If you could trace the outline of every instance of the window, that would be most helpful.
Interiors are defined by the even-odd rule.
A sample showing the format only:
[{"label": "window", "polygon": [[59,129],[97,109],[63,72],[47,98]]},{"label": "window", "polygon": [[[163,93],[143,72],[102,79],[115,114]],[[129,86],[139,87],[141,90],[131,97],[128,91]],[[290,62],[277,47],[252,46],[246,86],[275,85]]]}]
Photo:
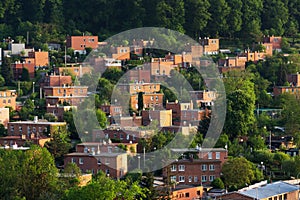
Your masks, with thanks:
[{"label": "window", "polygon": [[208,159],[212,159],[212,152],[209,152],[208,155]]},{"label": "window", "polygon": [[120,134],[120,140],[123,140],[123,134]]},{"label": "window", "polygon": [[4,98],[3,103],[6,103],[6,100]]},{"label": "window", "polygon": [[159,98],[157,97],[159,96],[156,96],[156,100],[157,102]]},{"label": "window", "polygon": [[207,177],[204,175],[202,175],[201,180],[202,182],[206,182],[207,181]]},{"label": "window", "polygon": [[188,180],[190,181],[188,182],[192,182],[193,178],[192,176],[189,176]]},{"label": "window", "polygon": [[108,165],[110,164],[110,162],[109,158],[105,158],[105,164]]},{"label": "window", "polygon": [[216,176],[210,175],[209,177],[209,181],[212,182],[214,181],[215,177]]},{"label": "window", "polygon": [[185,193],[185,197],[189,197],[189,193]]},{"label": "window", "polygon": [[194,182],[198,182],[198,177],[196,176],[194,176]]},{"label": "window", "polygon": [[33,131],[35,134],[36,130],[36,127],[33,127]]},{"label": "window", "polygon": [[179,165],[179,171],[185,171],[185,165]]},{"label": "window", "polygon": [[39,132],[42,132],[42,127],[38,127]]},{"label": "window", "polygon": [[185,182],[185,177],[183,176],[179,176],[179,182]]},{"label": "window", "polygon": [[220,159],[220,152],[216,152],[216,159]]},{"label": "window", "polygon": [[79,164],[83,164],[83,158],[79,158]]},{"label": "window", "polygon": [[11,126],[10,127],[11,132],[15,131],[14,130],[14,126],[13,125]]},{"label": "window", "polygon": [[76,159],[75,158],[71,158],[71,162],[74,163],[76,162]]},{"label": "window", "polygon": [[100,165],[101,165],[101,161],[100,157],[97,161],[97,164]]},{"label": "window", "polygon": [[176,182],[177,178],[176,180],[176,176],[171,176],[170,179],[171,182]]},{"label": "window", "polygon": [[151,101],[155,100],[154,99],[153,95],[152,97],[151,95]]},{"label": "window", "polygon": [[215,166],[212,164],[210,165],[209,166],[209,171],[214,171],[215,170]]},{"label": "window", "polygon": [[22,132],[22,128],[23,127],[19,126],[19,132],[23,133]]},{"label": "window", "polygon": [[27,133],[29,134],[31,131],[31,129],[29,125],[27,128]]},{"label": "window", "polygon": [[11,103],[11,101],[12,100],[8,99],[8,103]]},{"label": "window", "polygon": [[206,164],[202,164],[202,171],[206,171],[207,169],[207,165]]},{"label": "window", "polygon": [[177,169],[176,165],[172,165],[171,168],[172,173],[173,172],[177,170]]}]

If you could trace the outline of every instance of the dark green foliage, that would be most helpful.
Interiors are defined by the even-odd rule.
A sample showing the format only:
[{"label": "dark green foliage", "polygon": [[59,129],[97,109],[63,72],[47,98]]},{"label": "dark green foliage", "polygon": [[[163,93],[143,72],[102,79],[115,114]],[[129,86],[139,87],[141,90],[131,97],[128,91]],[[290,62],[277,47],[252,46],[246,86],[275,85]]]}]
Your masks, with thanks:
[{"label": "dark green foliage", "polygon": [[3,62],[1,66],[1,74],[2,76],[5,80],[5,85],[9,86],[12,85],[13,81],[13,72],[11,67],[12,59],[9,57],[4,57],[3,60]]},{"label": "dark green foliage", "polygon": [[[124,1],[114,0],[110,1],[98,0],[88,0],[84,1],[76,0],[71,1],[63,0],[41,0],[43,1],[31,0],[26,1],[18,0],[3,0],[0,4],[0,38],[21,36],[25,39],[28,31],[29,35],[29,44],[41,47],[47,42],[57,42],[62,43],[65,39],[65,35],[80,35],[87,31],[94,35],[100,36],[100,40],[104,40],[110,36],[125,30],[140,27],[154,26],[163,27],[186,33],[196,39],[200,36],[241,37],[250,41],[258,41],[263,34],[275,34],[280,35],[285,34],[289,36],[295,37],[298,31],[300,19],[299,4],[298,0],[235,0],[231,1],[219,0],[215,1],[211,0],[176,0],[172,1],[168,0],[130,0]],[[93,18],[90,17],[90,13],[93,13]]]},{"label": "dark green foliage", "polygon": [[55,193],[58,181],[57,175],[58,171],[55,166],[54,161],[50,153],[44,148],[33,146],[31,149],[24,152],[20,151],[12,150],[0,150],[0,166],[1,184],[0,195],[2,199],[20,199],[24,197],[29,200],[39,199],[48,195]]},{"label": "dark green foliage", "polygon": [[24,68],[22,70],[22,76],[21,80],[24,81],[30,81],[30,77],[29,74],[28,69]]}]

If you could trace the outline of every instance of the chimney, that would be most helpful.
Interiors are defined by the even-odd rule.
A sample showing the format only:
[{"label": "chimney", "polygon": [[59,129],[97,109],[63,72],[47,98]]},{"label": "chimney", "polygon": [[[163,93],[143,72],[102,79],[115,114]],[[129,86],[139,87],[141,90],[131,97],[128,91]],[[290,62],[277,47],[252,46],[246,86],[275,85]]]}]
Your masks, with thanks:
[{"label": "chimney", "polygon": [[37,123],[38,121],[38,116],[35,116],[34,119],[34,123]]}]

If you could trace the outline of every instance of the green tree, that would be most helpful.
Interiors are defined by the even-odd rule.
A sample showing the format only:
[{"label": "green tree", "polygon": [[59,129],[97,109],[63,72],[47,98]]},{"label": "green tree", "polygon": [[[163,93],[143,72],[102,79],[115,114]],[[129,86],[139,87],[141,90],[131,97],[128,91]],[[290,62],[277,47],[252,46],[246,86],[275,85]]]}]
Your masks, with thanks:
[{"label": "green tree", "polygon": [[208,9],[209,9],[210,5],[209,1],[207,0],[186,0],[184,5],[186,14],[185,16],[185,20],[184,27],[186,31],[187,34],[191,37],[197,39],[200,37],[204,37],[205,36],[203,32],[204,28],[206,27],[211,16]]},{"label": "green tree", "polygon": [[4,56],[3,61],[1,68],[1,74],[5,80],[5,85],[12,85],[13,81],[12,83],[13,77],[13,72],[11,66],[12,62],[12,58],[10,57],[5,57]]},{"label": "green tree", "polygon": [[5,82],[5,81],[4,77],[0,74],[0,87],[4,86]]},{"label": "green tree", "polygon": [[27,68],[23,68],[22,70],[22,74],[21,78],[22,76],[21,80],[24,81],[30,81],[30,79],[29,72]]},{"label": "green tree", "polygon": [[96,113],[97,119],[101,128],[106,128],[107,123],[107,119],[106,115],[101,109],[97,109]]},{"label": "green tree", "polygon": [[263,29],[268,31],[268,34],[273,35],[283,35],[284,33],[285,24],[288,22],[288,15],[289,17],[287,5],[282,1],[278,0],[264,0],[264,6],[262,14],[262,19],[264,19],[262,25]]},{"label": "green tree", "polygon": [[20,117],[22,120],[33,119],[33,114],[35,106],[32,100],[30,99],[26,99],[26,102],[25,100],[24,104],[19,113]]},{"label": "green tree", "polygon": [[45,119],[50,122],[56,122],[58,120],[57,116],[56,116],[52,113],[46,113],[44,116]]},{"label": "green tree", "polygon": [[214,180],[211,184],[211,185],[213,188],[224,189],[225,187],[223,182],[221,178],[218,178],[214,179]]},{"label": "green tree", "polygon": [[52,136],[51,140],[45,143],[45,146],[48,150],[53,156],[57,165],[62,165],[63,163],[63,156],[68,153],[71,147],[70,139],[69,137],[70,133],[65,129],[67,128],[58,128],[58,129],[54,131]]},{"label": "green tree", "polygon": [[232,187],[237,188],[245,187],[245,184],[250,184],[257,179],[255,179],[255,171],[254,164],[249,161],[245,158],[244,157],[240,157],[238,158],[232,158],[225,162],[222,168],[222,171],[225,185],[228,187]]},{"label": "green tree", "polygon": [[255,41],[257,42],[261,40],[262,33],[261,32],[261,15],[263,8],[263,0],[242,0],[243,4],[242,11],[243,15],[242,16],[242,27],[241,32],[242,38],[246,39],[250,37],[252,41],[251,42]]},{"label": "green tree", "polygon": [[156,7],[156,11],[158,22],[157,26],[163,27],[177,31],[182,32],[183,34],[184,30],[183,28],[184,22],[185,11],[184,8],[184,1],[182,0],[173,0],[175,1],[162,0],[157,3]]},{"label": "green tree", "polygon": [[129,183],[131,182],[117,180],[117,181],[111,179],[106,177],[103,173],[99,173],[93,181],[86,186],[82,187],[78,187],[69,189],[65,194],[62,200],[67,200],[69,199],[78,200],[82,199],[91,200],[97,199],[102,200],[109,200],[126,199],[130,200],[137,199],[145,197],[145,193],[148,189],[143,189],[136,183]]},{"label": "green tree", "polygon": [[206,27],[206,32],[210,35],[208,36],[214,37],[223,36],[227,33],[228,29],[228,25],[226,21],[226,19],[229,13],[230,13],[230,9],[226,1],[224,0],[210,0],[210,5],[209,12],[211,15],[211,17],[208,23],[210,25]]},{"label": "green tree", "polygon": [[46,148],[42,148],[37,146],[33,146],[30,150],[26,151],[19,161],[20,168],[17,174],[20,178],[16,184],[20,192],[20,196],[25,198],[29,200],[33,200],[38,199],[42,197],[46,194],[53,192],[53,194],[56,190],[58,179],[58,171],[55,166],[53,158]]},{"label": "green tree", "polygon": [[245,92],[246,91],[238,90],[227,95],[228,102],[227,105],[227,111],[225,128],[225,132],[230,133],[231,137],[241,136],[242,135],[246,135],[251,125],[253,125],[253,124],[255,120],[254,116],[253,111],[255,107],[254,105],[255,101],[255,95],[250,96],[250,94]]},{"label": "green tree", "polygon": [[242,8],[243,4],[241,0],[230,0],[232,1],[228,1],[228,6],[230,7],[230,11],[227,17],[227,20],[229,37],[233,37],[233,36],[237,35],[237,33],[241,30],[242,26],[242,17],[243,13],[242,12]]},{"label": "green tree", "polygon": [[285,161],[290,159],[290,156],[282,152],[277,152],[274,154],[274,158],[273,160],[275,165],[277,165],[282,171],[282,165]]},{"label": "green tree", "polygon": [[0,124],[0,137],[6,136],[7,135],[7,131],[3,124]]}]

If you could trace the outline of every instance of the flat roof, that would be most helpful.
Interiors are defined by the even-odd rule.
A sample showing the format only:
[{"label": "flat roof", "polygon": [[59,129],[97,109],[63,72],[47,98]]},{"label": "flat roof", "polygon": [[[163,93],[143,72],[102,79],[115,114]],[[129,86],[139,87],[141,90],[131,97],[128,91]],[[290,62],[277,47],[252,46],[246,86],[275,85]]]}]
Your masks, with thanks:
[{"label": "flat roof", "polygon": [[88,86],[45,86],[43,87],[48,89],[49,87],[50,89],[53,88],[63,88],[61,89],[70,88],[88,88]]},{"label": "flat roof", "polygon": [[127,157],[127,153],[120,152],[118,153],[112,153],[104,152],[100,152],[100,154],[97,154],[93,155],[90,153],[85,153],[77,152],[73,152],[75,153],[71,153],[64,155],[67,156],[87,156],[102,157],[116,157],[120,155],[126,155]]},{"label": "flat roof", "polygon": [[36,121],[38,122],[32,121],[18,121],[14,122],[8,122],[8,124],[36,124],[51,125],[66,125],[66,122],[56,122],[40,121]]},{"label": "flat roof", "polygon": [[248,190],[240,192],[242,194],[248,196],[252,198],[261,199],[263,199],[281,194],[297,191],[300,188],[297,186],[293,185],[280,181],[278,181],[261,187],[255,188]]},{"label": "flat roof", "polygon": [[[85,142],[83,143],[78,144],[76,145],[86,146],[90,146],[105,145],[101,142]],[[107,143],[106,146],[112,145],[113,146],[117,146],[121,144],[127,145],[138,144],[136,143],[109,143],[111,144]]]},{"label": "flat roof", "polygon": [[202,148],[198,149],[194,148],[184,148],[178,149],[172,148],[171,151],[179,153],[190,152],[214,152],[227,151],[226,149],[222,148]]},{"label": "flat roof", "polygon": [[46,96],[46,98],[86,98],[89,96],[76,96],[72,95],[74,96]]}]

